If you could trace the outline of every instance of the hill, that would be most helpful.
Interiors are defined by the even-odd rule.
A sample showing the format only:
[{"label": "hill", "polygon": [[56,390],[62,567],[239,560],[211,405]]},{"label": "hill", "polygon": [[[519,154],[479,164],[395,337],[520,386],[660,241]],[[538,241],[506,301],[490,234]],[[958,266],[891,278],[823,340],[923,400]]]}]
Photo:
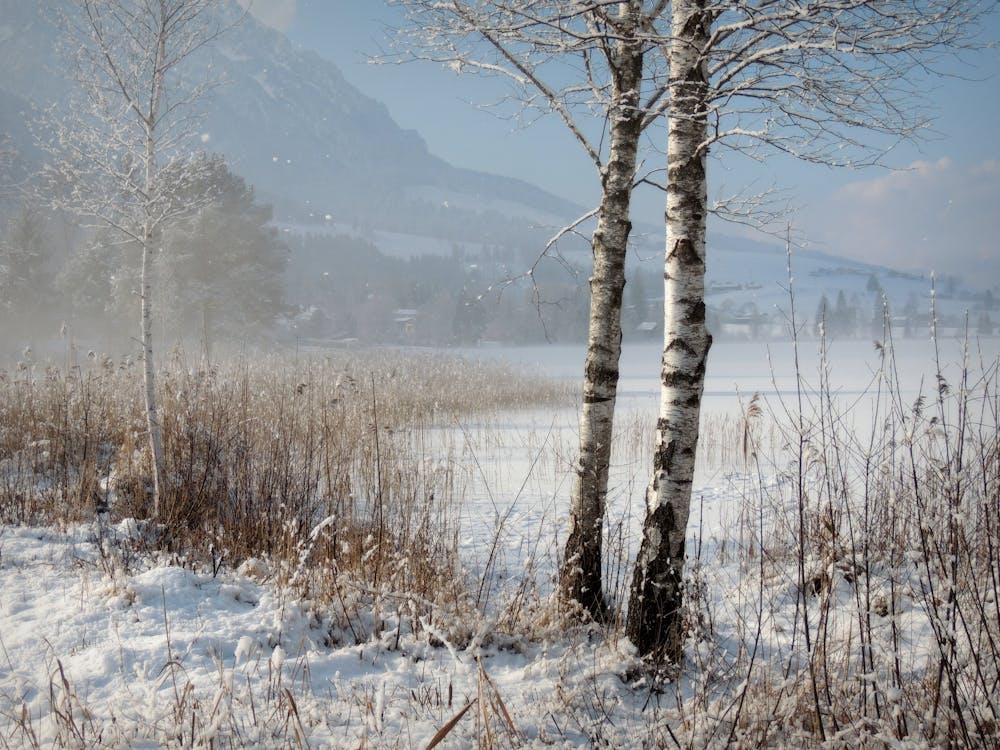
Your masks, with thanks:
[{"label": "hill", "polygon": [[[234,169],[256,186],[259,196],[275,204],[279,217],[298,220],[329,214],[346,223],[366,223],[383,229],[449,237],[501,237],[512,224],[530,228],[542,222],[559,225],[580,212],[573,204],[523,181],[457,168],[430,153],[419,134],[398,127],[382,104],[351,85],[335,65],[312,52],[295,48],[285,36],[259,23],[230,0],[223,1],[217,11],[223,24],[242,19],[211,47],[192,57],[182,75],[221,83],[205,102],[205,118],[190,147],[223,154]],[[6,71],[0,83],[1,125],[18,152],[38,161],[26,129],[33,112],[54,104],[63,106],[72,99],[72,87],[57,49],[62,38],[55,17],[68,3],[26,3],[20,0],[0,0],[0,67]]]}]

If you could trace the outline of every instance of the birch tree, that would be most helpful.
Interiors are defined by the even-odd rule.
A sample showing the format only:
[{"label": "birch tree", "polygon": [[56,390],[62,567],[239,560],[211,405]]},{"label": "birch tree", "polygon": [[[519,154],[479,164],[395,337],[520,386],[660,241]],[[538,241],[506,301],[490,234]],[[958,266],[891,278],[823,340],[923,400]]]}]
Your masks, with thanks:
[{"label": "birch tree", "polygon": [[435,61],[461,72],[502,77],[512,84],[518,104],[525,110],[556,114],[594,165],[601,188],[599,207],[562,231],[570,231],[589,218],[598,217],[592,237],[593,270],[590,279],[590,307],[580,422],[579,450],[571,499],[568,533],[560,577],[560,597],[597,621],[606,618],[607,606],[602,587],[602,541],[621,344],[621,314],[632,192],[636,181],[640,136],[662,111],[667,86],[652,64],[657,57],[650,32],[667,7],[667,0],[607,2],[552,0],[458,0],[444,3],[433,0],[397,0],[408,16],[403,38],[413,58]]},{"label": "birch tree", "polygon": [[198,102],[211,84],[182,75],[181,65],[223,32],[214,0],[73,0],[61,19],[66,28],[68,56],[81,100],[73,103],[69,112],[56,111],[51,119],[57,160],[48,167],[49,186],[57,188],[57,203],[115,230],[124,242],[135,244],[140,254],[139,308],[144,400],[153,472],[153,518],[161,516],[166,473],[161,422],[156,402],[153,332],[153,267],[162,230],[178,209],[169,196],[191,176],[177,173],[169,180],[163,166],[190,148],[191,138],[196,131]]},{"label": "birch tree", "polygon": [[[706,253],[708,150],[723,147],[760,160],[776,152],[827,166],[877,165],[898,141],[918,138],[929,126],[921,97],[938,61],[969,45],[974,22],[990,5],[972,0],[811,0],[807,2],[759,0],[671,0],[670,34],[659,41],[669,64],[664,336],[660,404],[642,540],[632,584],[625,631],[642,654],[675,662],[681,660],[684,553],[706,363],[711,340],[705,326],[704,278]],[[812,648],[807,607],[802,607],[806,648]],[[799,592],[807,597],[804,574],[800,568]]]}]

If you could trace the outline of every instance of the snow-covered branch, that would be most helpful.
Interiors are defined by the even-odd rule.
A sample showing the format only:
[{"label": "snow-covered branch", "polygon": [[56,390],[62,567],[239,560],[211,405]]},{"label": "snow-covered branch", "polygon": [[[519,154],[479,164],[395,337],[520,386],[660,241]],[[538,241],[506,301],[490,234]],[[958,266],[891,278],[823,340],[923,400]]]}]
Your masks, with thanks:
[{"label": "snow-covered branch", "polygon": [[[529,110],[558,116],[598,170],[605,166],[606,127],[595,133],[595,122],[600,123],[608,111],[621,104],[614,103],[614,79],[620,62],[616,51],[623,41],[640,44],[642,54],[657,44],[659,19],[664,15],[665,0],[637,3],[643,8],[637,29],[622,23],[619,17],[621,2],[606,0],[577,1],[555,0],[530,0],[522,3],[506,0],[439,2],[435,0],[391,0],[405,11],[406,21],[396,32],[398,53],[380,58],[377,62],[432,61],[460,73],[480,74],[505,79],[515,92],[507,101],[516,101],[522,113]],[[650,82],[649,89],[628,106],[650,113],[641,126],[651,125],[663,110],[667,87],[663,65],[650,55],[644,80]]]},{"label": "snow-covered branch", "polygon": [[919,138],[930,122],[922,103],[924,88],[939,63],[973,47],[975,24],[989,6],[977,0],[821,0],[805,3],[775,3],[768,0],[732,0],[711,8],[717,21],[703,53],[710,83],[707,117],[713,126],[705,148],[715,143],[760,157],[770,151],[785,153],[807,161],[839,166],[857,166],[878,163],[898,141]]}]

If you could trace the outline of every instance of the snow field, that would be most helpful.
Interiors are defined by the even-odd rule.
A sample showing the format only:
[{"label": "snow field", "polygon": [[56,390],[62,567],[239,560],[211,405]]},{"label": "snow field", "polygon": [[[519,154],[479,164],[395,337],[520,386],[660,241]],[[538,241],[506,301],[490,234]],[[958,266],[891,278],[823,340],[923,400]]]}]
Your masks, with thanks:
[{"label": "snow field", "polygon": [[[447,426],[381,431],[386,469],[414,468],[412,482],[380,486],[426,498],[384,526],[397,554],[381,554],[377,527],[353,535],[323,516],[266,555],[230,562],[154,550],[148,525],[126,519],[106,528],[90,523],[2,527],[0,546],[0,747],[425,747],[437,739],[442,747],[722,747],[727,746],[878,747],[989,746],[997,742],[998,600],[996,371],[990,364],[962,385],[961,366],[922,398],[892,392],[889,378],[859,401],[859,388],[809,390],[800,421],[788,383],[758,398],[727,396],[743,413],[708,414],[689,532],[686,659],[678,668],[657,672],[640,663],[616,624],[605,630],[569,624],[550,597],[575,449],[574,411],[542,408],[446,421]],[[619,606],[627,595],[648,461],[648,408],[640,389],[625,401],[618,427],[606,538],[608,591]],[[355,518],[407,507],[388,497],[381,505],[369,485],[356,499]],[[879,368],[853,365],[867,381]],[[418,559],[429,538],[432,561]]]}]

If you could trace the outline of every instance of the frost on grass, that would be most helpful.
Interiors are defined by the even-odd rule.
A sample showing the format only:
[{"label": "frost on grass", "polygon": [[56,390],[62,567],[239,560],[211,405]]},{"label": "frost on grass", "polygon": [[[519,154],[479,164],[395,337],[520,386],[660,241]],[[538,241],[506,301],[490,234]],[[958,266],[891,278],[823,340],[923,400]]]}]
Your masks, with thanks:
[{"label": "frost on grass", "polygon": [[[239,747],[308,746],[395,746],[400,736],[429,740],[460,708],[478,697],[482,721],[491,722],[499,733],[528,740],[585,739],[588,722],[567,726],[560,703],[584,700],[569,685],[585,679],[608,681],[615,705],[631,698],[620,677],[628,658],[608,647],[509,638],[486,645],[482,636],[464,644],[449,643],[444,628],[426,627],[397,610],[370,600],[354,614],[358,622],[368,618],[374,627],[360,638],[331,646],[331,636],[342,629],[329,608],[290,596],[288,592],[228,570],[218,576],[144,559],[117,583],[123,597],[104,588],[97,541],[90,526],[61,531],[21,528],[7,530],[2,541],[2,633],[5,667],[0,674],[0,714],[4,736],[18,745],[142,745],[148,742]],[[471,719],[453,729],[452,742],[476,742],[476,721]]]},{"label": "frost on grass", "polygon": [[[242,455],[251,468],[220,483],[230,510],[241,507],[263,533],[251,536],[243,526],[160,527],[118,516],[124,506],[112,501],[98,522],[79,522],[82,488],[129,488],[125,450],[106,463],[73,463],[75,402],[62,413],[41,398],[80,383],[52,378],[17,385],[4,422],[45,441],[2,486],[9,520],[52,519],[48,525],[10,525],[0,528],[0,736],[10,746],[408,747],[441,739],[443,746],[697,747],[986,746],[997,743],[998,562],[996,371],[942,376],[950,386],[915,398],[892,390],[891,362],[885,361],[869,408],[851,412],[828,386],[809,401],[815,410],[789,421],[777,396],[762,396],[737,420],[708,418],[701,431],[715,468],[697,483],[688,531],[684,661],[678,665],[642,664],[618,628],[567,628],[551,600],[568,472],[572,472],[573,429],[548,418],[532,423],[523,411],[503,424],[486,416],[416,429],[391,408],[392,373],[374,375],[378,430],[363,375],[297,377],[270,384],[245,378],[234,392],[212,383],[220,374],[177,374],[164,380],[174,405],[191,407],[168,443],[180,458],[212,456],[203,428],[225,433],[227,411],[208,408],[219,394],[250,413],[280,399],[285,410],[243,425],[243,440],[225,438],[225,456]],[[633,507],[643,498],[650,425],[627,417],[620,420],[606,545],[608,590],[621,610],[639,530]],[[325,463],[311,484],[288,482],[279,506],[251,505],[248,499],[268,488],[264,477],[284,479]],[[129,411],[96,398],[90,406],[127,420]],[[31,440],[3,444],[3,460],[13,460]],[[41,498],[19,500],[16,493],[34,482]],[[230,394],[257,390],[263,398],[242,404]],[[65,434],[46,416],[67,414]],[[336,381],[335,404],[318,400]],[[100,475],[118,465],[120,480]]]}]

